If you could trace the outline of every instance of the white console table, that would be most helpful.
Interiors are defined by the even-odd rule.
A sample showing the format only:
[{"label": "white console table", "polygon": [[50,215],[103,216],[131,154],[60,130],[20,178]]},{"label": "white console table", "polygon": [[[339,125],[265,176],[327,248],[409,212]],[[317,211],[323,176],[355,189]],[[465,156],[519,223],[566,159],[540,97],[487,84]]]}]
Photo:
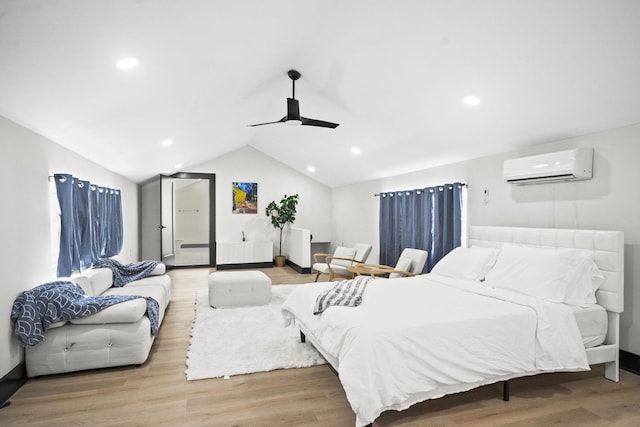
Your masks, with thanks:
[{"label": "white console table", "polygon": [[270,241],[245,241],[243,242],[217,242],[216,255],[217,269],[221,270],[225,269],[259,267],[272,267],[273,263],[273,243]]}]

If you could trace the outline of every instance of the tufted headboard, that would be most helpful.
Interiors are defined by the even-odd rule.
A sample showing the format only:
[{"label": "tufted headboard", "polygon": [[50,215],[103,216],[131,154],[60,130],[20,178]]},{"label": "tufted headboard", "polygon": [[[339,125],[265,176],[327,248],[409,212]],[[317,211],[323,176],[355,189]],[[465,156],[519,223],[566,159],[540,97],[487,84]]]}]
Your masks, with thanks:
[{"label": "tufted headboard", "polygon": [[624,234],[620,231],[586,230],[568,229],[536,228],[486,226],[470,226],[469,231],[468,246],[475,246],[499,248],[504,244],[509,243],[537,247],[564,248],[576,248],[594,251],[594,260],[605,277],[605,282],[597,292],[596,296],[598,303],[604,307],[608,312],[621,313],[624,309]]}]

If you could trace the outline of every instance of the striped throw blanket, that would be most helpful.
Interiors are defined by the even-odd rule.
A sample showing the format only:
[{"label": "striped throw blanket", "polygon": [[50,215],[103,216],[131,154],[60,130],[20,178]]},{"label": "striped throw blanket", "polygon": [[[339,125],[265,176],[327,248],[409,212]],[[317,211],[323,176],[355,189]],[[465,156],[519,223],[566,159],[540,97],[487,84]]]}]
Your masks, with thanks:
[{"label": "striped throw blanket", "polygon": [[359,276],[350,280],[344,280],[337,283],[330,289],[321,293],[317,296],[313,315],[319,315],[328,308],[334,306],[341,306],[354,307],[359,306],[362,301],[362,297],[367,285],[368,281],[373,278],[370,276]]}]

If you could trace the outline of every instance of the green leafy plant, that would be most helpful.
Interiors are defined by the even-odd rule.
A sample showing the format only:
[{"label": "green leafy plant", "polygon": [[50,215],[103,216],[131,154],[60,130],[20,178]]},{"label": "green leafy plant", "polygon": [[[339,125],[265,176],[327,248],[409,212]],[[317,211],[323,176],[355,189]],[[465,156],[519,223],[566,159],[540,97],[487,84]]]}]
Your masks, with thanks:
[{"label": "green leafy plant", "polygon": [[265,214],[270,217],[272,225],[279,230],[279,256],[282,256],[282,233],[285,226],[295,221],[296,209],[299,199],[298,194],[288,196],[285,194],[278,205],[275,201],[271,201],[266,208]]}]

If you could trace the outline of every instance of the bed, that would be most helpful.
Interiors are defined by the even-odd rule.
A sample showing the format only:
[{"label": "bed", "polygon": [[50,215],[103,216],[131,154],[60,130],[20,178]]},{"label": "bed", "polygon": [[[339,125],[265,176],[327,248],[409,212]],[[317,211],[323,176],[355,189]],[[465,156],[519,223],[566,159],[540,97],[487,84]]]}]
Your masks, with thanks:
[{"label": "bed", "polygon": [[472,226],[469,230],[468,247],[453,251],[428,274],[409,278],[369,280],[359,307],[331,307],[319,315],[312,314],[317,296],[333,287],[333,283],[316,283],[299,286],[282,305],[286,324],[295,324],[337,372],[349,402],[356,416],[356,426],[370,425],[384,410],[404,410],[415,403],[515,378],[549,372],[588,370],[590,365],[605,363],[605,377],[618,382],[619,318],[623,308],[623,232],[608,231]]}]

